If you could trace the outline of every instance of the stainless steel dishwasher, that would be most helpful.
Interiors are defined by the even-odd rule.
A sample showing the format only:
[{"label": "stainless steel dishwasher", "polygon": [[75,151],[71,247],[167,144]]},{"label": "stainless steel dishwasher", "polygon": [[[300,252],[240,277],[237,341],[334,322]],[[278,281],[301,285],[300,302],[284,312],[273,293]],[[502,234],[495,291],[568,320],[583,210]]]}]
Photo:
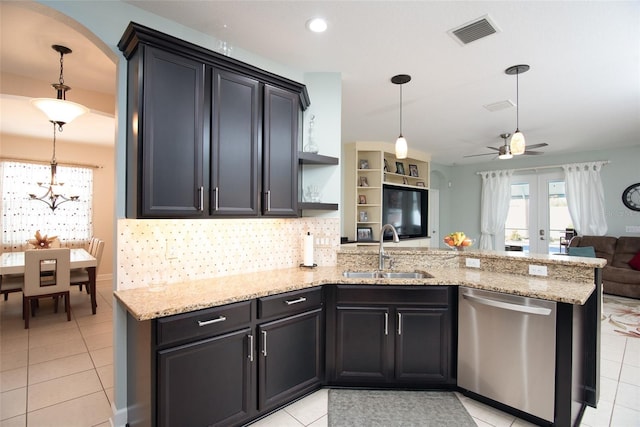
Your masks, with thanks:
[{"label": "stainless steel dishwasher", "polygon": [[556,332],[556,303],[549,301],[468,288],[460,287],[459,292],[458,373],[458,386],[483,396],[549,421],[554,421]]}]

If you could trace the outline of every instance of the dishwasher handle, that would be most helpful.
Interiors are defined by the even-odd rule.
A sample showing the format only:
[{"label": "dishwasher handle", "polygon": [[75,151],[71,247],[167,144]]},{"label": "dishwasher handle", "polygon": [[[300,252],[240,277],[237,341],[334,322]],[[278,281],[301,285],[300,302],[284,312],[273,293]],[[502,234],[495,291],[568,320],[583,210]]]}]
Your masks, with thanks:
[{"label": "dishwasher handle", "polygon": [[547,308],[533,306],[529,306],[510,303],[492,299],[483,297],[478,297],[463,293],[462,296],[464,299],[488,306],[494,307],[507,310],[520,312],[530,314],[542,315],[546,316],[551,314],[552,310]]}]

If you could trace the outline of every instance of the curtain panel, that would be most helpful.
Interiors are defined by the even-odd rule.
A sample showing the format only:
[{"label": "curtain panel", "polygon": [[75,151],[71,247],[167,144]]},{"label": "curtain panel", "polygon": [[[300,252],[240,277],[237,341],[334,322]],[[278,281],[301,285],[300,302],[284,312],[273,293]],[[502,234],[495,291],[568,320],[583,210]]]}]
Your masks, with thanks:
[{"label": "curtain panel", "polygon": [[482,177],[481,216],[481,233],[479,249],[494,249],[493,244],[496,234],[503,230],[508,213],[511,191],[510,181],[514,170],[510,169],[508,170],[502,170],[479,172]]},{"label": "curtain panel", "polygon": [[562,166],[565,174],[566,196],[569,211],[574,227],[579,235],[589,235],[602,236],[606,234],[608,228],[605,215],[605,208],[604,191],[600,173],[602,166],[609,162],[595,162],[568,164]]},{"label": "curtain panel", "polygon": [[62,247],[84,247],[90,239],[93,233],[92,213],[93,173],[92,168],[57,166],[58,183],[64,183],[63,194],[79,196],[79,200],[62,204],[53,211],[43,202],[30,199],[29,194],[34,194],[40,198],[47,190],[37,184],[50,182],[51,165],[38,164],[10,161],[0,161],[0,189],[2,196],[0,208],[2,216],[2,247],[4,252],[23,251],[29,247],[27,241],[34,238],[35,232],[39,230],[42,235],[58,236]]}]

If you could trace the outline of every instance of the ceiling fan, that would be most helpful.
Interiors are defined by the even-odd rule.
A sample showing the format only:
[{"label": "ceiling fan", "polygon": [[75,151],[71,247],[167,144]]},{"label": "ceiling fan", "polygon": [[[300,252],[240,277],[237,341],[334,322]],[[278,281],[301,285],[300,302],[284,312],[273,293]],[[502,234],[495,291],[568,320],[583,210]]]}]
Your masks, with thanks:
[{"label": "ceiling fan", "polygon": [[[512,135],[509,133],[503,133],[499,135],[504,141],[503,145],[499,147],[495,147],[487,146],[487,148],[497,151],[498,158],[503,159],[508,159],[513,157],[511,153],[509,144],[507,140]],[[533,151],[533,149],[544,147],[549,145],[546,143],[538,143],[540,144],[527,145],[525,150],[523,154],[528,155],[539,155],[544,153],[540,151]],[[472,155],[467,155],[463,157],[473,157],[491,155],[495,155],[496,153],[493,152],[489,153],[480,154]]]}]

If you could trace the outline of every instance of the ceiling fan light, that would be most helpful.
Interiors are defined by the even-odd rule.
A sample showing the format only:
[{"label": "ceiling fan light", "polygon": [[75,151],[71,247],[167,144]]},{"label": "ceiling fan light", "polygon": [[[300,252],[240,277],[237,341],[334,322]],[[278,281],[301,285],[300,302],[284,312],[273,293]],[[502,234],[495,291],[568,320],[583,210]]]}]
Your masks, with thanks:
[{"label": "ceiling fan light", "polygon": [[30,101],[33,105],[44,113],[50,121],[59,124],[65,124],[69,123],[78,117],[90,111],[89,109],[79,104],[67,100],[48,98],[37,98]]},{"label": "ceiling fan light", "polygon": [[401,134],[397,139],[395,145],[395,155],[397,159],[403,159],[407,158],[408,152],[408,145],[406,140]]},{"label": "ceiling fan light", "polygon": [[499,154],[498,158],[501,159],[511,159],[513,156],[510,149],[509,145],[502,145],[499,150]]},{"label": "ceiling fan light", "polygon": [[517,129],[513,135],[510,142],[510,150],[512,155],[520,155],[524,153],[526,147],[525,138],[523,134]]}]

